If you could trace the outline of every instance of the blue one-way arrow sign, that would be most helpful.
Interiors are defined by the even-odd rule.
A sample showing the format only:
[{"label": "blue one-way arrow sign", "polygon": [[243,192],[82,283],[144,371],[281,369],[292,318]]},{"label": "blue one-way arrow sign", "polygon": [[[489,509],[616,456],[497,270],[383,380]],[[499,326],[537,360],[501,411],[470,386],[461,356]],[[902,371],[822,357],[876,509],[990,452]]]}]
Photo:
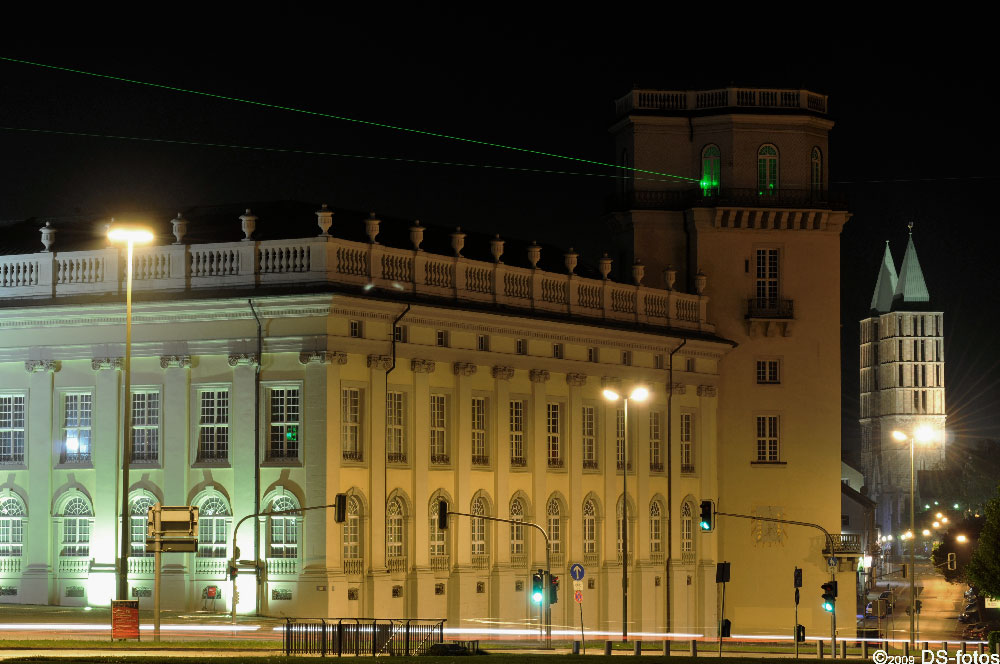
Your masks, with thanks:
[{"label": "blue one-way arrow sign", "polygon": [[584,577],[584,570],[583,566],[577,563],[572,565],[569,570],[572,579],[578,581],[582,580]]}]

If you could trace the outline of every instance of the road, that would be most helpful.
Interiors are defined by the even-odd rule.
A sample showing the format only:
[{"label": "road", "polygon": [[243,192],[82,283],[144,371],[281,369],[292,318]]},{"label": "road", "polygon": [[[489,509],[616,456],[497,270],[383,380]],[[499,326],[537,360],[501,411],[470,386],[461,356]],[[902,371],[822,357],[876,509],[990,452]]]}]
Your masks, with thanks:
[{"label": "road", "polygon": [[[918,617],[918,641],[960,640],[964,626],[956,620],[965,605],[963,594],[967,586],[963,584],[953,584],[946,581],[940,571],[934,568],[930,561],[918,558],[916,562],[917,571],[916,584],[917,597],[922,601],[921,612]],[[888,625],[888,634],[895,639],[907,639],[909,632],[909,617],[906,612],[911,603],[909,578],[904,579],[897,573],[885,577],[877,583],[877,592],[892,590],[895,598],[894,610]],[[868,625],[875,628],[875,620],[869,619]]]}]

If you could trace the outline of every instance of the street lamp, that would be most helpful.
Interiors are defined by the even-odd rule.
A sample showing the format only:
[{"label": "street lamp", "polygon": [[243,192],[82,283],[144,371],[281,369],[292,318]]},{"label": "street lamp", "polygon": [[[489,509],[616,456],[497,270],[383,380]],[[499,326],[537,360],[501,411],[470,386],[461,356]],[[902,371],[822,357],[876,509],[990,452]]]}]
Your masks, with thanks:
[{"label": "street lamp", "polygon": [[956,541],[960,543],[966,543],[968,540],[967,536],[963,534],[961,534],[956,537]]},{"label": "street lamp", "polygon": [[630,400],[640,402],[645,401],[649,396],[649,390],[645,387],[639,386],[634,388],[629,395],[624,398],[614,389],[608,388],[603,389],[603,395],[607,400],[612,402],[623,399],[624,405],[623,445],[622,456],[623,484],[622,515],[621,529],[622,545],[622,577],[623,611],[622,640],[627,643],[628,637],[627,625],[628,601],[628,549],[627,534],[628,530],[627,509],[627,468],[628,432],[628,405]]},{"label": "street lamp", "polygon": [[126,331],[123,367],[124,379],[124,423],[122,458],[122,477],[120,555],[118,586],[117,596],[119,600],[127,600],[127,587],[130,517],[128,509],[129,470],[132,444],[130,378],[132,308],[133,250],[135,244],[145,244],[153,241],[153,234],[148,228],[132,225],[118,224],[113,221],[108,229],[108,239],[114,243],[124,243],[127,248],[126,281]]},{"label": "street lamp", "polygon": [[915,588],[916,569],[915,564],[915,552],[916,542],[911,540],[915,529],[914,502],[915,477],[914,464],[914,452],[915,442],[928,443],[933,439],[934,434],[930,427],[920,426],[910,436],[899,430],[892,431],[892,437],[899,442],[909,441],[910,463],[910,529],[909,533],[911,541],[910,548],[910,599],[911,603],[910,620],[910,632],[909,639],[911,646],[915,646],[915,611],[911,608],[915,606],[916,597]]}]

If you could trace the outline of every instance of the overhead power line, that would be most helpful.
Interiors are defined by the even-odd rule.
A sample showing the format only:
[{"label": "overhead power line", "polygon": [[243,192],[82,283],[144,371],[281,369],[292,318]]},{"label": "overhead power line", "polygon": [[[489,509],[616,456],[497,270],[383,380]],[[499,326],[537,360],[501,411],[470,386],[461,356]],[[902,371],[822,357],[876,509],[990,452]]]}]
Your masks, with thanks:
[{"label": "overhead power line", "polygon": [[441,133],[360,119],[294,107],[168,85],[71,68],[3,56],[0,56],[0,61],[4,61],[110,80],[223,100],[320,117],[387,129],[514,151],[548,157],[562,159],[659,176],[665,178],[694,182],[698,182],[698,179],[656,171],[642,169],[544,151]]},{"label": "overhead power line", "polygon": [[191,146],[306,155],[408,163],[426,165],[475,168],[533,173],[595,177],[615,179],[666,182],[661,178],[644,178],[624,175],[509,166],[493,164],[458,162],[379,155],[354,154],[302,149],[205,142],[187,140],[144,137],[34,128],[0,126],[0,130],[27,133],[122,140],[173,145]]}]

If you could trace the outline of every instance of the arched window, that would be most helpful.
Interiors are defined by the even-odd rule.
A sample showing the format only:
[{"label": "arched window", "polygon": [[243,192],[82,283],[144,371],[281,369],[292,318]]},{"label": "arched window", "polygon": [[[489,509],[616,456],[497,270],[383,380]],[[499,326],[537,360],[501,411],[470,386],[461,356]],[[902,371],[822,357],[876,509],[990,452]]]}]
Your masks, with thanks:
[{"label": "arched window", "polygon": [[[293,514],[269,516],[269,558],[297,558],[299,541],[298,524],[299,514]],[[299,508],[297,501],[289,495],[281,495],[274,498],[271,502],[270,512],[280,512]]]},{"label": "arched window", "polygon": [[133,497],[130,506],[130,533],[131,557],[150,557],[155,554],[146,550],[147,520],[148,512],[157,502],[151,494],[140,494]]},{"label": "arched window", "polygon": [[681,510],[681,550],[683,554],[693,554],[694,549],[693,530],[693,511],[690,502],[683,502]]},{"label": "arched window", "polygon": [[400,498],[394,498],[389,501],[386,511],[386,554],[388,558],[398,558],[404,556],[404,517],[402,504]]},{"label": "arched window", "polygon": [[649,548],[651,553],[659,553],[663,551],[662,544],[662,511],[659,501],[655,500],[650,503],[649,510],[649,519],[650,533]]},{"label": "arched window", "polygon": [[221,495],[215,494],[206,497],[200,501],[198,531],[199,529],[197,556],[205,558],[227,558],[228,529],[231,522],[231,512],[227,503]]},{"label": "arched window", "polygon": [[597,552],[596,532],[596,509],[593,500],[588,500],[584,503],[583,512],[583,548],[585,554],[593,554]]},{"label": "arched window", "polygon": [[93,518],[93,512],[86,500],[80,496],[76,496],[67,501],[62,510],[63,517],[62,532],[62,546],[60,555],[64,557],[89,557],[89,549],[91,529]]},{"label": "arched window", "polygon": [[447,530],[440,530],[438,520],[439,504],[445,499],[441,497],[437,497],[431,501],[430,505],[429,524],[429,555],[432,557],[442,557],[448,555],[447,540]]},{"label": "arched window", "polygon": [[562,536],[560,508],[558,499],[552,497],[548,503],[546,508],[548,524],[548,531],[550,543],[550,550],[552,554],[562,554]]},{"label": "arched window", "polygon": [[343,555],[344,559],[355,560],[362,558],[362,552],[361,531],[360,524],[362,512],[361,503],[357,496],[348,496],[347,507],[347,513],[346,520],[343,526]]},{"label": "arched window", "polygon": [[510,518],[512,522],[510,525],[510,554],[515,555],[524,553],[524,537],[523,530],[524,508],[522,501],[517,497],[510,503]]},{"label": "arched window", "polygon": [[484,498],[477,498],[472,502],[471,512],[474,516],[471,521],[471,554],[474,556],[482,556],[487,554],[487,537],[486,520],[481,518],[475,517],[488,515]]},{"label": "arched window", "polygon": [[9,495],[0,498],[0,557],[21,557],[24,540],[24,534],[23,519],[26,515],[25,505],[17,496]]},{"label": "arched window", "polygon": [[703,196],[710,196],[717,195],[719,191],[721,180],[720,168],[721,160],[721,153],[719,147],[715,145],[707,145],[702,152],[702,164],[700,186]]},{"label": "arched window", "polygon": [[775,146],[770,144],[765,144],[760,147],[758,151],[758,193],[761,195],[772,195],[776,193],[778,188],[778,152]]},{"label": "arched window", "polygon": [[822,157],[822,153],[818,147],[813,147],[811,153],[811,175],[810,180],[811,184],[811,188],[814,193],[820,192],[823,188]]}]

